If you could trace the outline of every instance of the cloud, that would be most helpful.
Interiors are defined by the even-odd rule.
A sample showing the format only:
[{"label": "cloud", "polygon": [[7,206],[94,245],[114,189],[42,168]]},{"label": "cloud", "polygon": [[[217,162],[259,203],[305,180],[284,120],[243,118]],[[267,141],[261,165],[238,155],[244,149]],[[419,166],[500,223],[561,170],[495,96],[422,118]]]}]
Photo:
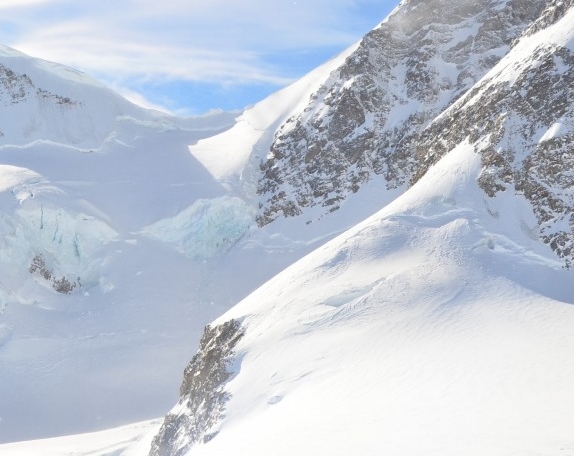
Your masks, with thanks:
[{"label": "cloud", "polygon": [[40,4],[45,3],[53,2],[55,0],[2,0],[0,3],[0,10],[5,9],[21,8],[25,7],[36,6]]},{"label": "cloud", "polygon": [[[382,18],[372,14],[366,20],[365,9],[386,11],[379,0],[227,0],[117,0],[113,2],[78,2],[74,0],[2,0],[0,8],[12,7],[11,14],[0,19],[0,42],[32,55],[72,66],[118,86],[129,87],[132,80],[153,82],[177,80],[227,85],[258,84],[280,87],[301,75],[301,65],[284,64],[296,62],[298,56],[319,51],[328,56],[348,46]],[[28,8],[15,8],[25,4]]]}]

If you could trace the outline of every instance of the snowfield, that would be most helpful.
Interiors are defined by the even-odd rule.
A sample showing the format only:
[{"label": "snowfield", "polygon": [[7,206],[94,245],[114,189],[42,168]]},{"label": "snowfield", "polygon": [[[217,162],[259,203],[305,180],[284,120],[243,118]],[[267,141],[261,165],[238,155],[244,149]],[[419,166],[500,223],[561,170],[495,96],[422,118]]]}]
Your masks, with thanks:
[{"label": "snowfield", "polygon": [[[217,170],[207,168],[188,150],[203,139],[213,137],[241,123],[237,113],[215,112],[202,117],[180,119],[136,107],[78,71],[31,58],[2,46],[0,59],[13,83],[0,104],[6,122],[0,124],[0,204],[0,386],[0,443],[87,432],[159,417],[176,402],[182,371],[196,348],[204,326],[297,259],[373,212],[368,202],[343,212],[333,221],[307,229],[304,220],[289,220],[263,231],[254,228],[255,201],[246,197],[241,176],[219,180]],[[284,91],[271,105],[278,104],[275,123],[281,121],[284,100],[291,100],[326,74],[317,70],[312,78]],[[54,104],[49,124],[30,133],[23,124],[38,114],[38,101]],[[65,134],[70,115],[87,119],[92,126],[75,139]],[[239,131],[226,139],[229,149],[248,140]],[[45,98],[34,91],[43,86],[55,97]],[[249,119],[265,115],[261,107],[254,107]],[[77,100],[78,104],[59,103],[64,99]]]}]

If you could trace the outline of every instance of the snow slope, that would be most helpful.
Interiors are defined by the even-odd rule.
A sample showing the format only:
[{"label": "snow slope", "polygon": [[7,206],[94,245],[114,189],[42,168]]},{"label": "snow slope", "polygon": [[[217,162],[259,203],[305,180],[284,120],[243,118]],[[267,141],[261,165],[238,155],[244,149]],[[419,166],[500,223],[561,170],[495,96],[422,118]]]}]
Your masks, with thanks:
[{"label": "snow slope", "polygon": [[548,247],[531,237],[531,229],[536,223],[524,198],[510,193],[490,200],[479,191],[480,158],[471,145],[461,145],[439,162],[414,187],[383,210],[288,268],[214,322],[213,327],[231,319],[240,322],[245,334],[236,347],[235,375],[224,388],[231,396],[217,435],[210,441],[192,448],[189,455],[252,454],[316,454],[485,455],[555,455],[574,454],[574,393],[569,382],[574,374],[574,289],[569,272],[563,269]]},{"label": "snow slope", "polygon": [[[240,322],[245,334],[235,349],[234,376],[224,388],[231,395],[215,439],[192,448],[188,455],[254,454],[331,454],[470,455],[574,455],[574,395],[570,384],[574,374],[574,333],[574,291],[570,272],[562,268],[552,251],[530,233],[536,221],[524,197],[508,192],[492,200],[479,190],[480,157],[471,145],[463,144],[444,157],[411,189],[381,211],[286,269],[213,323],[214,327],[232,319]],[[0,446],[2,455],[43,454],[146,455],[158,422],[103,433]]]},{"label": "snow slope", "polygon": [[14,456],[29,456],[33,455],[52,456],[72,455],[77,456],[105,456],[114,455],[133,456],[146,453],[154,433],[159,425],[159,421],[140,422],[110,430],[78,435],[70,437],[63,437],[6,444],[0,445],[3,454]]},{"label": "snow slope", "polygon": [[239,116],[235,125],[227,131],[199,141],[190,147],[190,151],[215,178],[224,185],[233,187],[246,198],[254,199],[259,172],[259,164],[268,153],[276,131],[289,117],[305,108],[309,98],[337,67],[343,63],[346,57],[354,51],[358,45],[357,43],[290,85],[247,109]]},{"label": "snow slope", "polygon": [[[171,401],[195,331],[199,334],[205,322],[219,314],[224,307],[208,304],[214,301],[209,292],[196,291],[208,273],[203,264],[188,261],[173,249],[142,234],[147,225],[175,214],[201,199],[223,197],[226,193],[187,152],[187,145],[207,132],[178,129],[168,131],[127,121],[125,128],[135,139],[123,143],[110,142],[97,152],[87,153],[53,143],[35,142],[25,146],[3,146],[0,155],[5,186],[0,196],[2,211],[1,232],[0,281],[1,313],[0,380],[4,393],[0,398],[0,439],[4,441],[85,431],[155,416]],[[72,288],[62,290],[61,284],[64,278]],[[156,369],[158,358],[166,370]]]},{"label": "snow slope", "polygon": [[[245,333],[237,344],[231,369],[236,373],[224,387],[231,396],[213,439],[184,453],[191,455],[252,454],[282,454],[377,455],[383,452],[404,455],[574,455],[574,395],[570,383],[573,373],[574,284],[551,250],[531,234],[536,221],[525,198],[510,191],[492,200],[484,195],[476,183],[481,170],[480,158],[471,145],[463,143],[438,162],[415,186],[384,209],[286,269],[211,324],[214,328],[232,319],[239,322]],[[0,446],[0,452],[8,456],[26,454],[74,454],[139,456],[148,454],[152,434],[157,431],[157,421],[141,431],[139,426],[88,435]]]}]

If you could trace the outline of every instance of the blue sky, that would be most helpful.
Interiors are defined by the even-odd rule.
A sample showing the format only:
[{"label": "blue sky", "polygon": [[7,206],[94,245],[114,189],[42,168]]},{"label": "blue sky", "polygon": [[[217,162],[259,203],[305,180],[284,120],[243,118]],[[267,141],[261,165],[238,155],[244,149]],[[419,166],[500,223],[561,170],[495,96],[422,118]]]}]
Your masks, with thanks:
[{"label": "blue sky", "polygon": [[0,42],[31,55],[73,66],[101,80],[130,99],[148,107],[155,107],[182,115],[199,114],[212,109],[238,109],[254,103],[298,78],[355,42],[376,25],[396,6],[398,0],[197,0],[101,0],[97,2],[86,0],[0,0]]}]

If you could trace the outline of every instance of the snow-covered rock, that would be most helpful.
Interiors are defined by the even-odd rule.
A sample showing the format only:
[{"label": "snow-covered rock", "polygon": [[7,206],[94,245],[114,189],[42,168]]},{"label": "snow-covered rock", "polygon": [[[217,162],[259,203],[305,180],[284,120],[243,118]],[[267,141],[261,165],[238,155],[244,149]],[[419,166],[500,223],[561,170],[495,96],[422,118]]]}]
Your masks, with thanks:
[{"label": "snow-covered rock", "polygon": [[514,187],[530,201],[538,221],[537,233],[570,268],[574,259],[574,221],[572,217],[574,176],[571,170],[574,163],[574,155],[569,146],[574,136],[574,112],[572,108],[574,77],[574,47],[572,43],[574,36],[574,11],[571,6],[565,11],[563,2],[551,2],[541,19],[535,23],[536,33],[530,30],[496,66],[463,97],[429,126],[423,133],[419,146],[421,150],[421,164],[414,180],[423,175],[430,166],[435,163],[456,144],[469,139],[481,153],[484,167],[479,178],[483,190],[491,197],[502,191],[514,191]]},{"label": "snow-covered rock", "polygon": [[346,198],[370,180],[383,179],[388,188],[404,187],[418,170],[420,133],[440,114],[468,90],[508,52],[514,39],[538,17],[545,5],[546,1],[492,0],[446,2],[442,0],[423,1],[409,0],[401,3],[390,16],[364,38],[359,45],[308,100],[306,108],[288,119],[276,132],[267,157],[261,164],[262,173],[257,189],[262,198],[258,220],[262,226],[281,216],[293,216],[304,214],[308,206],[322,205],[324,213],[336,210]]},{"label": "snow-covered rock", "polygon": [[218,426],[224,416],[226,404],[230,398],[229,393],[225,391],[224,386],[235,373],[232,366],[239,364],[234,358],[236,345],[244,335],[240,322],[231,320],[214,327],[206,326],[198,351],[185,370],[183,382],[180,389],[180,399],[177,407],[168,414],[152,443],[150,456],[184,456],[192,446],[199,443],[206,443],[218,434]]}]

